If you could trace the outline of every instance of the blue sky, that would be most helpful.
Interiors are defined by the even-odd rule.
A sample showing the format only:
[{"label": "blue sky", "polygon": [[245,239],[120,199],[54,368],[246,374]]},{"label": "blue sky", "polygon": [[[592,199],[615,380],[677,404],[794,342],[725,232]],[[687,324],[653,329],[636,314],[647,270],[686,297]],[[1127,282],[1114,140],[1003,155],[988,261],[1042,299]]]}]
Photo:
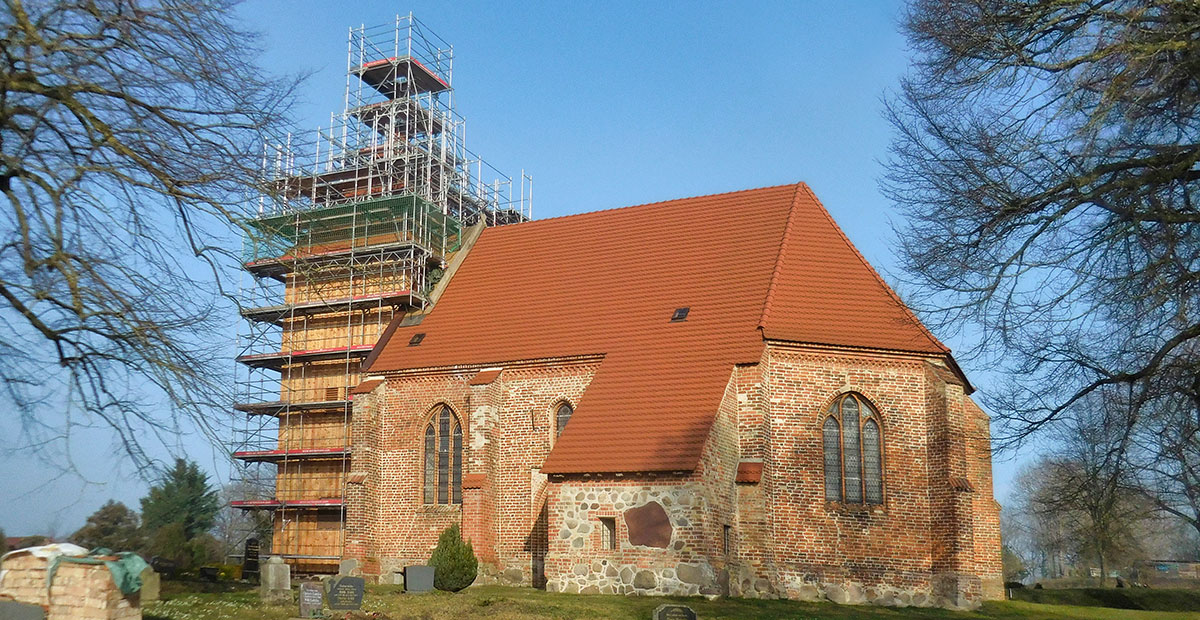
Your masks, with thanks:
[{"label": "blue sky", "polygon": [[[720,3],[638,2],[574,3],[390,2],[247,2],[238,12],[248,27],[263,32],[263,67],[274,74],[311,70],[297,113],[298,125],[315,129],[343,106],[347,28],[393,22],[396,13],[410,12],[455,47],[454,83],[457,111],[467,119],[467,146],[514,177],[523,168],[535,178],[534,216],[540,218],[682,197],[802,181],[808,182],[861,252],[885,275],[895,271],[889,220],[895,212],[876,187],[892,130],[881,116],[882,100],[906,70],[909,58],[898,28],[902,4],[877,1]],[[69,475],[55,480],[49,469],[22,457],[0,457],[0,526],[11,536],[51,530],[66,536],[110,496],[134,507],[145,491],[100,437],[80,448],[77,460],[90,482]],[[213,471],[224,472],[222,449],[190,437],[189,456]],[[1004,499],[1015,466],[997,461],[996,498]],[[966,367],[978,389],[988,390],[987,376]]]}]

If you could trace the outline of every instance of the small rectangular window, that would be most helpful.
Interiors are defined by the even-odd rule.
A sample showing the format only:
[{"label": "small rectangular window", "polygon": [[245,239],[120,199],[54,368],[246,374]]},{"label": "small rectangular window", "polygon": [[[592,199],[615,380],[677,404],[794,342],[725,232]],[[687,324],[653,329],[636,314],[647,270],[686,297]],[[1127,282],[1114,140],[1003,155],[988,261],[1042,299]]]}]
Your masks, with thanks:
[{"label": "small rectangular window", "polygon": [[727,555],[731,552],[731,531],[732,529],[730,525],[723,525],[722,552]]},{"label": "small rectangular window", "polygon": [[686,320],[690,311],[690,307],[683,307],[675,309],[673,313],[671,318],[671,322],[681,322]]},{"label": "small rectangular window", "polygon": [[601,548],[611,550],[616,549],[616,521],[615,517],[602,517],[599,519],[601,526]]},{"label": "small rectangular window", "polygon": [[415,333],[410,339],[408,346],[412,347],[420,345],[424,338],[426,333]]}]

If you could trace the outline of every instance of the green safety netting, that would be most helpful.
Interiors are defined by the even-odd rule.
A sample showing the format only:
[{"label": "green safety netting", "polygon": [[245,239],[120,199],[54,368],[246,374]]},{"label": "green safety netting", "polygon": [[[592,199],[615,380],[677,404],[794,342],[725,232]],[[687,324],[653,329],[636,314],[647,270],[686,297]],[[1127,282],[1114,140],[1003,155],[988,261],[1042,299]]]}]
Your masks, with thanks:
[{"label": "green safety netting", "polygon": [[363,247],[377,243],[411,242],[438,253],[449,253],[459,248],[461,225],[457,219],[443,213],[439,207],[414,195],[405,195],[349,203],[245,220],[247,234],[244,240],[243,262],[247,263],[259,260],[320,251],[327,247]]}]

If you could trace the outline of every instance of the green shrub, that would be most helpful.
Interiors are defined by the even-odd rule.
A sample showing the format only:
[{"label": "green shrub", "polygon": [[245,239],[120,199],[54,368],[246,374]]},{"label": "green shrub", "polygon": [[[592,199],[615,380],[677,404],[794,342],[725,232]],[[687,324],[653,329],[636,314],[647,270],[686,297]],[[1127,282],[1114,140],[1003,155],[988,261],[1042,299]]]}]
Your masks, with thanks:
[{"label": "green shrub", "polygon": [[441,533],[438,544],[428,563],[435,568],[434,587],[440,590],[455,592],[462,590],[471,584],[477,576],[478,563],[470,542],[462,539],[458,525],[453,525]]}]

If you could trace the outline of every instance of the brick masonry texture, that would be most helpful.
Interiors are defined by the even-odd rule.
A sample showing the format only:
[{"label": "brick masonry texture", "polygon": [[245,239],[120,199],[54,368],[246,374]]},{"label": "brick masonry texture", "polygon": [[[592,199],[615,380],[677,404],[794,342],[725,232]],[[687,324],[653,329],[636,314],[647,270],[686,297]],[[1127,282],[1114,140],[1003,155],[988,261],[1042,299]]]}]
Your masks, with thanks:
[{"label": "brick masonry texture", "polygon": [[[543,475],[540,468],[555,443],[554,411],[563,402],[579,405],[604,356],[543,359],[509,364],[488,383],[470,384],[485,365],[390,372],[371,392],[354,399],[352,470],[348,487],[347,555],[360,559],[365,575],[385,576],[407,564],[425,563],[442,529],[459,522],[481,560],[481,581],[528,585],[562,592],[780,597],[889,605],[970,607],[1001,595],[999,505],[993,500],[987,416],[969,398],[943,356],[765,342],[758,362],[730,366],[727,384],[694,471]],[[825,502],[821,426],[830,402],[848,391],[863,395],[880,414],[883,438],[884,503],[875,507]],[[464,428],[463,505],[423,505],[423,429],[442,404],[449,405]],[[631,545],[626,511],[654,502],[662,506],[671,524],[666,547]],[[744,462],[762,463],[758,482],[736,483],[737,466]],[[610,549],[604,530],[611,523],[617,532]]]},{"label": "brick masonry texture", "polygon": [[41,606],[47,611],[46,620],[129,620],[143,618],[138,594],[127,596],[122,594],[104,565],[87,565],[61,562],[55,572],[54,580],[50,588],[46,588],[47,561],[27,553],[20,553],[7,557],[0,566],[4,577],[0,584],[0,598],[10,597],[15,601]]}]

